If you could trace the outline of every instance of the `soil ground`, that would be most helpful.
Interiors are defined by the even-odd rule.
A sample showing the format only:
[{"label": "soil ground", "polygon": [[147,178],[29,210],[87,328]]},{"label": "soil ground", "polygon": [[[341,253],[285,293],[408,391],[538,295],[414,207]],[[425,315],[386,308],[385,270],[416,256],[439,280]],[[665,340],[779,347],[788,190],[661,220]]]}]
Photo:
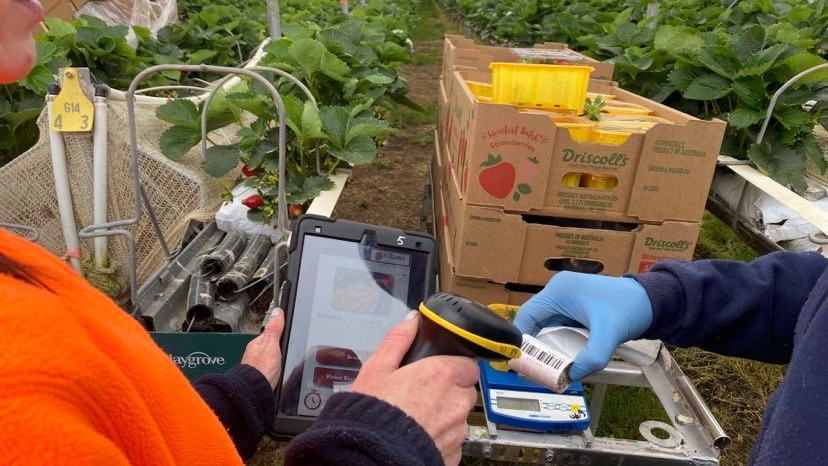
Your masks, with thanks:
[{"label": "soil ground", "polygon": [[[375,163],[355,167],[333,212],[333,217],[399,228],[405,230],[420,230],[425,189],[429,182],[429,165],[434,149],[434,113],[439,87],[440,61],[427,61],[404,66],[400,73],[408,79],[410,87],[408,96],[426,109],[424,115],[402,107],[392,118],[397,124],[397,130],[382,143]],[[427,57],[442,52],[442,39],[416,43],[417,53]]]}]

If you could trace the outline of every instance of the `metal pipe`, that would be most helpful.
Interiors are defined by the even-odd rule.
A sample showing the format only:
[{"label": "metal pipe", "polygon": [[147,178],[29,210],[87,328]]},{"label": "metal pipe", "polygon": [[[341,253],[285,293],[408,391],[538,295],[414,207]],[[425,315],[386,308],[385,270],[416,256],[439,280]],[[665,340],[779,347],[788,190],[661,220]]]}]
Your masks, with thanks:
[{"label": "metal pipe", "polygon": [[278,0],[267,0],[266,2],[268,17],[269,32],[272,40],[276,40],[281,38],[280,15],[280,10]]},{"label": "metal pipe", "polygon": [[51,123],[53,119],[53,102],[59,90],[58,85],[49,86],[49,93],[46,99],[46,103],[49,125],[50,123],[49,136],[50,150],[57,201],[67,255],[70,265],[77,273],[82,274],[82,269],[79,254],[73,254],[80,251],[79,237],[74,216],[72,197],[68,177],[68,170],[65,155],[65,147],[62,134],[51,129]]},{"label": "metal pipe", "polygon": [[0,222],[0,228],[11,230],[19,230],[24,231],[28,233],[24,238],[32,242],[37,242],[40,236],[40,231],[36,228],[31,226],[19,224]]},{"label": "metal pipe", "polygon": [[[95,85],[94,106],[95,112],[94,116],[93,141],[93,224],[101,224],[107,222],[107,215],[108,197],[107,193],[108,175],[108,132],[107,103],[108,87],[104,85]],[[107,246],[107,238],[103,236],[94,237],[94,259],[97,266],[103,268],[109,267],[109,262]]]},{"label": "metal pipe", "polygon": [[701,396],[694,386],[682,372],[676,379],[677,386],[694,411],[699,417],[702,424],[708,428],[709,432],[713,439],[713,445],[721,451],[729,447],[731,443],[730,438],[715,418],[710,410],[703,401]]}]

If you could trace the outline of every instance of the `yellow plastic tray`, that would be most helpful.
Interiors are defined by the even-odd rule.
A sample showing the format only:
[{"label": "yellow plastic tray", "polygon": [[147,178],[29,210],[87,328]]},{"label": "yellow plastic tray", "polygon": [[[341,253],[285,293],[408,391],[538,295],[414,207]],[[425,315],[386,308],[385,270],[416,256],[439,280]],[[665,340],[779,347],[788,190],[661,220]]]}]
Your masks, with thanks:
[{"label": "yellow plastic tray", "polygon": [[590,134],[595,126],[593,123],[556,123],[557,126],[568,130],[570,137],[573,141],[585,142],[590,140]]},{"label": "yellow plastic tray", "polygon": [[472,93],[477,97],[492,97],[492,84],[488,83],[470,80],[465,80],[466,84],[469,88]]},{"label": "yellow plastic tray", "polygon": [[606,106],[601,109],[602,111],[610,114],[623,115],[649,115],[654,112],[652,110],[644,106],[637,104],[615,100],[607,102]]},{"label": "yellow plastic tray", "polygon": [[509,104],[519,107],[552,109],[559,110],[581,110],[584,104],[590,75],[594,68],[586,66],[494,62],[489,65],[492,72],[493,102]]},{"label": "yellow plastic tray", "polygon": [[631,132],[625,131],[609,131],[597,129],[590,130],[589,141],[604,144],[619,145],[625,143],[631,134]]}]

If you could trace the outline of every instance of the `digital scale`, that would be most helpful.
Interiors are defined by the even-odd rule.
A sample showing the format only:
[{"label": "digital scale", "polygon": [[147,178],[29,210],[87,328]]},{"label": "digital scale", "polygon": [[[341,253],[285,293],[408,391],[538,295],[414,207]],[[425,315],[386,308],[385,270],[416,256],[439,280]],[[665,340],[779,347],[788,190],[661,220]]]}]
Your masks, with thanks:
[{"label": "digital scale", "polygon": [[481,374],[480,386],[483,397],[485,413],[489,421],[500,426],[545,432],[582,431],[589,427],[590,417],[582,385],[576,381],[571,384],[564,393],[555,393],[548,389],[511,370],[502,371],[493,367],[489,361],[479,360]]}]

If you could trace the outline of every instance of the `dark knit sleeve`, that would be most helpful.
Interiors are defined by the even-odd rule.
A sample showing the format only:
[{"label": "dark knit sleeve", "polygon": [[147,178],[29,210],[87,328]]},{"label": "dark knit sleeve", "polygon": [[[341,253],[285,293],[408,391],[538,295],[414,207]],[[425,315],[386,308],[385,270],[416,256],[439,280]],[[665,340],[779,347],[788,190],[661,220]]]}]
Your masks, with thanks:
[{"label": "dark knit sleeve", "polygon": [[368,466],[374,465],[415,466],[438,466],[443,464],[442,456],[430,436],[415,420],[393,405],[372,396],[350,392],[335,394],[329,398],[319,417],[309,429],[293,439],[286,447],[284,466],[313,465]]},{"label": "dark knit sleeve", "polygon": [[826,258],[817,253],[773,252],[748,263],[726,260],[708,260],[689,262],[669,260],[657,264],[645,273],[631,276],[641,283],[649,295],[653,309],[653,322],[650,329],[641,337],[659,339],[678,346],[696,346],[725,355],[749,358],[772,363],[787,363],[791,356],[795,327],[801,310],[811,291],[828,264]]},{"label": "dark knit sleeve", "polygon": [[255,453],[258,443],[272,423],[275,416],[275,403],[273,391],[264,375],[258,370],[246,364],[240,364],[221,374],[209,374],[198,379],[194,384],[197,391],[218,417],[229,433],[242,459],[246,461]]}]

